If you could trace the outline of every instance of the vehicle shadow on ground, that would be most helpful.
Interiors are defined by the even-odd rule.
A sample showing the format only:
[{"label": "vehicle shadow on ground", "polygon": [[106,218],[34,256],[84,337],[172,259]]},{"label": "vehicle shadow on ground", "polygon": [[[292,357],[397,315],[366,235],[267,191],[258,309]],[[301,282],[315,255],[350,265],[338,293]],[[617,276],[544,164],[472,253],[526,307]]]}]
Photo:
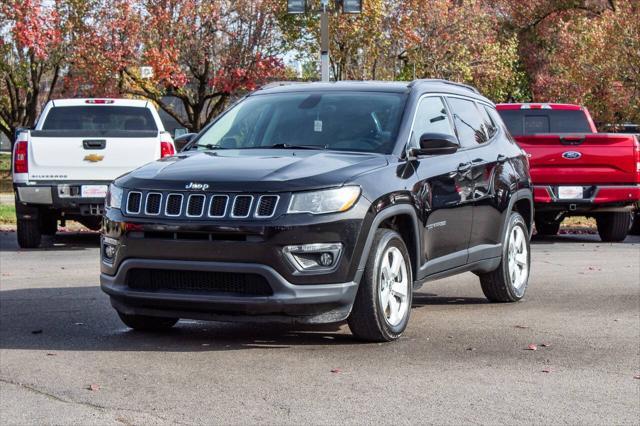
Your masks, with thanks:
[{"label": "vehicle shadow on ground", "polygon": [[640,243],[640,236],[634,235],[628,235],[624,241],[619,243],[614,243],[602,242],[600,238],[597,234],[560,234],[553,236],[542,236],[534,235],[531,241],[534,244],[553,244],[566,242],[567,243],[577,243],[600,244],[606,245],[613,244],[636,244]]},{"label": "vehicle shadow on ground", "polygon": [[[26,349],[43,351],[43,355],[60,351],[216,351],[239,350],[258,348],[282,348],[311,345],[360,345],[364,343],[354,339],[345,323],[325,325],[308,325],[257,323],[231,323],[182,320],[173,328],[165,332],[147,333],[133,331],[124,326],[110,305],[108,298],[97,286],[87,287],[36,288],[0,291],[0,349]],[[414,308],[431,305],[487,303],[485,299],[442,297],[427,293],[415,293]]]},{"label": "vehicle shadow on ground", "polygon": [[49,236],[43,236],[42,239],[41,247],[36,249],[23,249],[19,248],[15,231],[0,232],[0,252],[23,251],[69,251],[82,250],[92,248],[96,248],[100,246],[100,234],[97,232],[60,232],[53,237]]}]

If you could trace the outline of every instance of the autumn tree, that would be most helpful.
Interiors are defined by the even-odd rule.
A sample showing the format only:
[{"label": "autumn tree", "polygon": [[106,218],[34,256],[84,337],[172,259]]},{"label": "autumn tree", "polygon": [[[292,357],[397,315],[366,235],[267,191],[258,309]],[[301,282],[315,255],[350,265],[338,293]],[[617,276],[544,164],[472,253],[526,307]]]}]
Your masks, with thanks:
[{"label": "autumn tree", "polygon": [[41,106],[55,95],[63,73],[74,33],[87,7],[90,2],[77,0],[58,0],[44,4],[37,0],[5,0],[0,7],[0,130],[12,141],[16,128],[33,126],[39,113]]},{"label": "autumn tree", "polygon": [[[135,2],[128,0],[109,1],[110,7],[99,10],[95,18],[96,23],[89,37],[92,41],[75,60],[76,85],[94,94],[118,92],[127,95],[146,98],[154,102],[183,126],[196,132],[223,110],[231,99],[258,87],[271,79],[278,78],[284,67],[279,55],[281,51],[276,29],[276,12],[284,6],[278,0],[143,0]],[[154,73],[148,79],[139,72],[142,65],[151,67]]]}]

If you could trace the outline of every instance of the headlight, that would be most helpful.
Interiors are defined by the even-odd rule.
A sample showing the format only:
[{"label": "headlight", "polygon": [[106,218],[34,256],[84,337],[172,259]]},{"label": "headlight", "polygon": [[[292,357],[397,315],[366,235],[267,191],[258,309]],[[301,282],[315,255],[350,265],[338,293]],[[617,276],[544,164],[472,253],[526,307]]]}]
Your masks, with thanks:
[{"label": "headlight", "polygon": [[360,188],[356,186],[345,186],[347,187],[310,192],[294,193],[291,202],[289,206],[288,213],[302,213],[321,214],[348,211],[356,202],[361,192]]},{"label": "headlight", "polygon": [[120,209],[121,207],[121,203],[123,195],[123,189],[113,184],[110,184],[107,194],[105,202],[106,202],[106,207]]}]

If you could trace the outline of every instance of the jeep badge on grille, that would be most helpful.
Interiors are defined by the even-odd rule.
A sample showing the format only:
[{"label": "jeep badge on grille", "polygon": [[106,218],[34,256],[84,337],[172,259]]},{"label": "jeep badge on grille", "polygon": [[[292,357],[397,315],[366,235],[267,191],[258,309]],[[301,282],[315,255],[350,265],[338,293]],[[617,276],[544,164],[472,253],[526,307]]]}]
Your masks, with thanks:
[{"label": "jeep badge on grille", "polygon": [[185,187],[185,189],[190,190],[200,190],[204,191],[208,189],[210,185],[206,184],[193,182],[189,182]]}]

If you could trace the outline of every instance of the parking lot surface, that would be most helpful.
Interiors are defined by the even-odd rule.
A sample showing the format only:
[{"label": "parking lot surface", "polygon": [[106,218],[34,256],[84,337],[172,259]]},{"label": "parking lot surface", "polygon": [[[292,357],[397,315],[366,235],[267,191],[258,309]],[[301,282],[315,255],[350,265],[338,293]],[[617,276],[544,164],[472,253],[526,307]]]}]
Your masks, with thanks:
[{"label": "parking lot surface", "polygon": [[141,424],[248,423],[292,424],[369,423],[397,424],[526,423],[637,424],[640,414],[640,251],[640,237],[630,237],[622,244],[603,244],[593,236],[561,236],[536,242],[532,250],[533,267],[529,290],[523,302],[515,304],[490,304],[484,299],[476,276],[468,274],[426,284],[416,293],[409,326],[402,340],[389,344],[364,344],[353,341],[346,325],[318,328],[183,321],[166,334],[141,334],[123,327],[98,284],[98,236],[92,233],[60,235],[43,250],[18,251],[14,233],[0,233],[0,420],[2,424],[51,423]]}]

